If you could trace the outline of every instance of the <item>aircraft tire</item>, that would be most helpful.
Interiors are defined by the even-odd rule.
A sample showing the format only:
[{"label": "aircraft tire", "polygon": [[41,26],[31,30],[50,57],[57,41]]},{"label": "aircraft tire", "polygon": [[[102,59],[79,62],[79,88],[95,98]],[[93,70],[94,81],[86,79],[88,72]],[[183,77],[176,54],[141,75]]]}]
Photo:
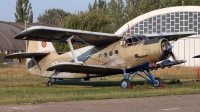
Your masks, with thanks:
[{"label": "aircraft tire", "polygon": [[171,68],[171,66],[168,66],[168,68]]},{"label": "aircraft tire", "polygon": [[49,80],[46,84],[46,86],[52,86],[52,82],[50,81]]},{"label": "aircraft tire", "polygon": [[121,82],[121,87],[122,89],[126,89],[130,87],[131,84],[129,80],[127,79],[122,79]]},{"label": "aircraft tire", "polygon": [[153,86],[157,88],[158,87],[162,87],[163,83],[160,77],[155,77],[157,78],[153,78],[158,82],[157,84],[153,84]]}]

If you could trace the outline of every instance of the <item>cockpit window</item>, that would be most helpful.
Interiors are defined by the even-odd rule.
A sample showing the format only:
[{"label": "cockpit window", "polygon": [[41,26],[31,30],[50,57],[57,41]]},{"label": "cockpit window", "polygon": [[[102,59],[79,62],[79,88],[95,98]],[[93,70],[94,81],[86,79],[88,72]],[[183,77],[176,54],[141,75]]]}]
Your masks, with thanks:
[{"label": "cockpit window", "polygon": [[132,39],[130,37],[128,40],[128,43],[132,43]]},{"label": "cockpit window", "polygon": [[140,36],[138,34],[137,38],[138,36],[139,41],[143,41],[144,39]]},{"label": "cockpit window", "polygon": [[127,45],[138,44],[136,43],[140,42],[144,41],[149,40],[146,36],[142,35],[136,35],[129,37],[129,36],[125,38],[126,44]]},{"label": "cockpit window", "polygon": [[142,36],[145,41],[150,39],[147,38],[149,37],[143,36]]},{"label": "cockpit window", "polygon": [[133,38],[133,42],[138,42],[139,41],[137,37],[134,36]]}]

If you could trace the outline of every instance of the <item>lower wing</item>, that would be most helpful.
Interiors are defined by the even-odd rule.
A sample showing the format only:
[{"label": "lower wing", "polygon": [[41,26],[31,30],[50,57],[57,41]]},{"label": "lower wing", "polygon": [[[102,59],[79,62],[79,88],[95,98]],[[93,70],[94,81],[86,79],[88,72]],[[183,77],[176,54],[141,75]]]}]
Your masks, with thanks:
[{"label": "lower wing", "polygon": [[[122,69],[113,68],[105,67],[107,66],[97,65],[88,65],[79,63],[67,62],[61,62],[59,63],[58,63],[48,68],[47,67],[47,71],[51,71],[53,70],[61,72],[67,72],[78,73],[95,74],[107,74],[109,75],[120,74],[122,73]],[[179,64],[187,62],[184,60],[180,60],[174,61],[166,60],[162,62],[163,63],[156,64],[154,68],[159,68],[168,67]],[[147,65],[144,64],[144,66],[134,67],[132,68],[134,69],[129,69],[133,72],[138,70],[139,69],[147,69],[147,68],[149,69]]]},{"label": "lower wing", "polygon": [[156,64],[154,68],[159,68],[168,67],[172,67],[170,66],[181,64],[187,62],[184,60],[178,60],[174,61],[166,60],[160,63]]},{"label": "lower wing", "polygon": [[37,52],[39,53],[29,53],[24,52],[20,53],[16,53],[10,54],[5,56],[4,58],[8,59],[19,58],[32,58],[33,56],[37,57],[35,56],[45,56],[49,54],[49,52],[43,53],[39,52],[41,53]]},{"label": "lower wing", "polygon": [[54,70],[62,72],[66,72],[79,73],[94,74],[112,74],[121,73],[121,69],[109,68],[105,66],[97,65],[87,65],[78,63],[68,62],[61,62],[59,63],[58,63],[48,68],[47,71],[51,71]]}]

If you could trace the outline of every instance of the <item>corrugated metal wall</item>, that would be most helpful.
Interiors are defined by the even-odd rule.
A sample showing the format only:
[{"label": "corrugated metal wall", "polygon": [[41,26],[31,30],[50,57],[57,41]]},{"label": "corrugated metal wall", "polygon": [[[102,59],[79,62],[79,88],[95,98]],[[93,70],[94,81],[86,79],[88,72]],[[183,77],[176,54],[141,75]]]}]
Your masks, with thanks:
[{"label": "corrugated metal wall", "polygon": [[[196,38],[186,38],[180,39],[176,41],[172,41],[171,43],[173,47],[173,51],[175,55],[178,60],[186,60],[187,62],[181,65],[184,66],[200,66],[200,58],[193,58],[194,56],[199,55],[200,55],[200,35],[198,39],[198,37]],[[171,57],[170,60],[172,60]]]},{"label": "corrugated metal wall", "polygon": [[15,40],[14,37],[19,33],[24,30],[23,24],[18,24],[10,22],[4,22],[0,21],[0,48],[3,52],[8,51],[11,53],[14,52],[20,51],[24,51],[25,49],[25,42],[21,40]]}]

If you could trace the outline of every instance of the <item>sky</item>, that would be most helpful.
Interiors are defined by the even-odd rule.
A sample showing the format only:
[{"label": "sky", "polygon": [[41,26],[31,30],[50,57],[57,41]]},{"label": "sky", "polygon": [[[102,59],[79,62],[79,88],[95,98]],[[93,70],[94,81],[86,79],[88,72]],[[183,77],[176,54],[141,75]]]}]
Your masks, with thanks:
[{"label": "sky", "polygon": [[[76,13],[78,11],[87,11],[89,3],[93,4],[95,0],[29,0],[29,3],[31,3],[33,12],[33,22],[37,22],[37,16],[38,18],[39,14],[42,14],[46,11],[44,10],[55,8],[61,9],[65,11],[65,12]],[[14,15],[16,11],[15,6],[16,8],[16,1],[18,0],[0,0],[0,21],[13,22],[15,22],[15,17]],[[106,0],[107,2],[110,0]]]}]

